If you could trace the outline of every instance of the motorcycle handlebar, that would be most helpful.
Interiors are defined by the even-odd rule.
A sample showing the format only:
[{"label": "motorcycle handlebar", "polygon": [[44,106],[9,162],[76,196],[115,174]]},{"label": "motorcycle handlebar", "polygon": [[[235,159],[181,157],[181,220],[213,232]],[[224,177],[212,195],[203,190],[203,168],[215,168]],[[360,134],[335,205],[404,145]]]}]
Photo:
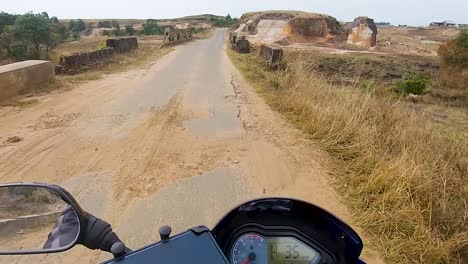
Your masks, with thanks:
[{"label": "motorcycle handlebar", "polygon": [[98,249],[107,252],[112,253],[116,258],[122,256],[131,252],[113,231],[111,225],[104,221],[89,214],[86,228],[82,235],[80,243],[78,243],[88,248],[94,250]]}]

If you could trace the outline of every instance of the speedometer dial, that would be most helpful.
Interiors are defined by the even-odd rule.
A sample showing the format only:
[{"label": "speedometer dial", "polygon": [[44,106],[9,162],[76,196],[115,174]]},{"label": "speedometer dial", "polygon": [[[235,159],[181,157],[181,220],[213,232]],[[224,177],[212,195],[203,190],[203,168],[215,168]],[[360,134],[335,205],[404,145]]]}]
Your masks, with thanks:
[{"label": "speedometer dial", "polygon": [[268,247],[265,238],[257,234],[249,233],[250,234],[245,234],[237,239],[234,244],[232,248],[231,257],[231,264],[268,264]]}]

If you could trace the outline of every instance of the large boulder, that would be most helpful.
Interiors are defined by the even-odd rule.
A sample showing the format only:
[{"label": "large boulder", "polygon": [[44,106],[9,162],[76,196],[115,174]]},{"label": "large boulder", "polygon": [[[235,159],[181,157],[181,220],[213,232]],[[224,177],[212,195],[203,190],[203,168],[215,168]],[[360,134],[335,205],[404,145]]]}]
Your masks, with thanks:
[{"label": "large boulder", "polygon": [[236,45],[236,51],[240,53],[250,53],[250,41],[244,38],[242,39],[237,40]]},{"label": "large boulder", "polygon": [[366,17],[359,17],[354,20],[354,22],[349,25],[348,34],[348,38],[347,43],[356,45],[368,48],[376,46],[377,42],[377,27],[373,19]]},{"label": "large boulder", "polygon": [[273,69],[277,69],[281,66],[281,62],[283,57],[283,49],[278,47],[273,47],[264,44],[260,46],[260,55],[263,59],[269,68]]}]

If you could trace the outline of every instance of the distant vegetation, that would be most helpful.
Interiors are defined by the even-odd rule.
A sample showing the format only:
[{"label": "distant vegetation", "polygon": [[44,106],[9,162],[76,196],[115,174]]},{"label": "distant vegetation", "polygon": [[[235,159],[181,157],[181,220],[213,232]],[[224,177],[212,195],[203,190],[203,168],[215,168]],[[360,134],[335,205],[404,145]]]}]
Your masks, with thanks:
[{"label": "distant vegetation", "polygon": [[147,35],[161,35],[164,33],[164,29],[158,25],[156,20],[152,19],[148,19],[143,25],[143,29],[142,34]]},{"label": "distant vegetation", "polygon": [[440,46],[438,53],[441,58],[441,63],[445,66],[458,69],[468,69],[468,34],[466,30],[460,32],[458,36],[454,39],[450,41],[445,44]]},{"label": "distant vegetation", "polygon": [[462,30],[456,38],[440,46],[438,52],[441,62],[441,68],[440,79],[443,85],[447,86],[448,88],[463,89],[466,91],[468,80],[468,34],[466,30]]},{"label": "distant vegetation", "polygon": [[49,51],[68,38],[70,31],[78,30],[81,25],[66,28],[64,24],[59,22],[58,17],[51,17],[45,12],[39,14],[29,13],[22,15],[14,15],[2,12],[0,15],[0,52],[1,56],[11,58],[16,60],[33,59],[39,59],[48,56]]},{"label": "distant vegetation", "polygon": [[103,21],[99,21],[97,25],[98,28],[112,28],[113,26],[112,27],[112,22],[107,20]]},{"label": "distant vegetation", "polygon": [[[137,29],[130,24],[130,20],[104,20],[91,22],[80,19],[74,19],[67,21],[60,21],[56,16],[50,17],[46,12],[38,13],[30,13],[19,15],[0,12],[0,60],[6,59],[18,61],[29,59],[48,59],[50,52],[61,43],[75,41],[79,40],[81,36],[92,34],[94,29],[100,28],[100,34],[104,36],[124,36],[147,35],[164,35],[164,28],[158,24],[158,20],[152,19],[147,19],[142,25],[142,29]],[[229,27],[238,22],[238,19],[232,18],[229,14],[226,16],[205,15],[182,18],[188,20],[192,19],[202,22],[208,23],[216,27]],[[193,27],[189,30],[194,34],[205,31],[203,27]],[[141,23],[134,20],[132,23]],[[120,21],[125,21],[122,26]]]},{"label": "distant vegetation", "polygon": [[157,20],[153,19],[147,19],[143,25],[143,30],[138,31],[131,25],[126,25],[122,30],[120,23],[116,20],[108,21],[110,20],[99,21],[97,25],[98,28],[107,28],[101,32],[102,35],[107,36],[122,36],[145,35],[161,35],[164,33],[164,29],[158,25]]},{"label": "distant vegetation", "polygon": [[126,25],[125,28],[125,33],[130,36],[132,36],[136,34],[136,30],[132,27],[134,26],[128,25]]},{"label": "distant vegetation", "polygon": [[210,17],[209,21],[216,27],[230,27],[237,23],[239,20],[236,18],[232,18],[229,13],[226,17],[219,17],[212,15]]},{"label": "distant vegetation", "polygon": [[376,22],[374,23],[378,26],[389,26],[392,24],[389,22]]}]

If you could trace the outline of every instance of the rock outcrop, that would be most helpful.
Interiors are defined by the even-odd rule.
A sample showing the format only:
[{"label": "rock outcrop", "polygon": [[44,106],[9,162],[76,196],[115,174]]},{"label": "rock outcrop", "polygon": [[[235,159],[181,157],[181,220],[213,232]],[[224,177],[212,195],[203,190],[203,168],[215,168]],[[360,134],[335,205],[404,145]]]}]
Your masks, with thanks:
[{"label": "rock outcrop", "polygon": [[301,12],[299,11],[267,11],[265,12],[246,13],[242,16],[240,25],[235,30],[239,37],[244,36],[251,42],[253,46],[258,47],[262,44],[274,44],[283,46],[290,45],[297,43],[304,43],[308,44],[317,43],[330,43],[339,44],[346,43],[369,48],[376,46],[377,42],[377,27],[373,19],[366,17],[358,17],[351,23],[345,25],[337,21],[334,17],[322,14]]},{"label": "rock outcrop", "polygon": [[374,22],[374,20],[367,17],[359,17],[354,20],[354,22],[349,25],[348,34],[348,38],[347,43],[369,48],[376,46],[377,42],[377,27]]},{"label": "rock outcrop", "polygon": [[323,38],[337,34],[341,26],[335,18],[329,16],[321,15],[317,15],[313,17],[297,17],[289,21],[285,29],[289,36],[293,37],[297,36],[301,36],[307,38]]},{"label": "rock outcrop", "polygon": [[242,16],[241,20],[242,22],[236,30],[237,33],[247,36],[250,41],[255,45],[262,44],[267,44],[287,41],[292,43],[297,42],[322,41],[327,41],[334,38],[341,31],[342,25],[333,17],[327,15],[294,11],[268,11],[266,12],[249,13]]}]

